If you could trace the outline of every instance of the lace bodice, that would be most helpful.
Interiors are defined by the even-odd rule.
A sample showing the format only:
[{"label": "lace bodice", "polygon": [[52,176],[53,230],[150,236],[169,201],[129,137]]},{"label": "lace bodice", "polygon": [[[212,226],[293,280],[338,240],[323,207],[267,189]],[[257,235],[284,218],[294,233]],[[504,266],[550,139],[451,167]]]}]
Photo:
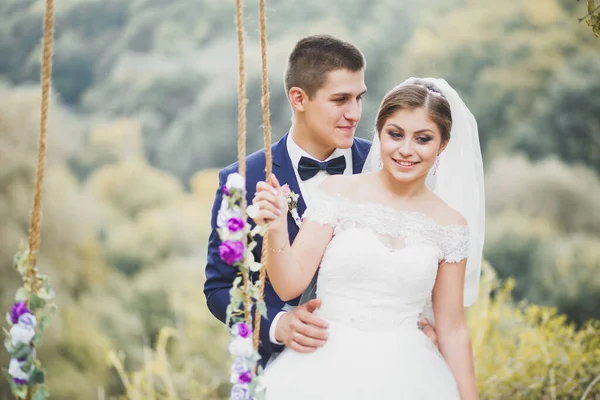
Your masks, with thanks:
[{"label": "lace bodice", "polygon": [[325,193],[321,190],[312,200],[311,205],[304,216],[307,220],[333,226],[334,235],[326,250],[321,263],[317,287],[317,296],[322,299],[322,305],[317,314],[325,318],[349,324],[360,329],[381,329],[391,328],[409,319],[416,319],[431,295],[440,262],[457,262],[467,257],[469,250],[469,232],[467,227],[462,225],[440,225],[423,213],[399,211],[381,204],[362,203],[337,195]]}]

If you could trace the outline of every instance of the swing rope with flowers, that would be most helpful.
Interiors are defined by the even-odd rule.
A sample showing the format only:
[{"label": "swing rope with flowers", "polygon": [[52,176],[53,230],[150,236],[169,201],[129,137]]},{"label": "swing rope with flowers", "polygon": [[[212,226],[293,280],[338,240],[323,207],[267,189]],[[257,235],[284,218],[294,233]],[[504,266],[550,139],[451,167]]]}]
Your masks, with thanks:
[{"label": "swing rope with flowers", "polygon": [[[227,308],[226,326],[231,326],[231,337],[229,351],[233,359],[231,367],[231,399],[252,399],[256,400],[264,398],[264,388],[260,383],[261,372],[258,362],[260,357],[258,353],[260,325],[261,317],[267,318],[265,303],[263,299],[266,270],[260,263],[256,261],[252,252],[258,243],[253,239],[257,236],[263,236],[261,262],[267,259],[268,236],[264,227],[257,225],[253,229],[247,221],[248,213],[246,198],[246,83],[244,45],[243,0],[236,0],[236,21],[238,45],[239,67],[238,92],[238,172],[229,175],[223,189],[223,202],[218,218],[219,234],[221,241],[219,253],[222,260],[237,270],[238,274],[230,291],[230,303]],[[266,48],[265,0],[259,0],[259,9],[262,79],[262,103],[266,168],[266,177],[270,177],[272,172],[271,136],[269,114],[269,99]],[[258,271],[258,279],[252,279]],[[252,319],[253,306],[255,314]]]},{"label": "swing rope with flowers", "polygon": [[[228,349],[234,358],[232,362],[232,382],[231,399],[260,399],[264,397],[264,389],[259,383],[260,374],[258,348],[261,316],[266,318],[266,309],[263,297],[266,271],[254,258],[252,251],[256,246],[255,235],[263,236],[262,261],[267,258],[268,239],[264,227],[258,226],[252,229],[247,222],[246,185],[246,81],[244,51],[243,0],[236,0],[236,19],[239,59],[238,104],[238,152],[239,166],[238,173],[230,175],[223,190],[224,206],[221,211],[225,221],[219,229],[221,240],[220,255],[223,260],[238,270],[239,275],[234,282],[230,294],[231,301],[227,309],[227,325],[231,327],[232,338]],[[36,348],[40,346],[44,329],[48,322],[48,313],[55,310],[54,293],[47,276],[39,273],[37,266],[37,259],[40,243],[42,194],[46,151],[47,125],[51,79],[53,38],[54,30],[54,0],[46,0],[43,37],[41,121],[34,198],[28,246],[14,256],[14,266],[23,278],[23,286],[17,290],[14,303],[6,319],[11,330],[4,330],[7,336],[5,346],[11,358],[7,374],[13,395],[20,400],[44,400],[49,396],[45,381],[45,372],[36,356]],[[272,164],[268,84],[266,58],[266,35],[265,0],[259,0],[260,30],[262,72],[262,98],[264,137],[266,156],[266,177],[272,174]],[[252,272],[260,274],[257,280],[252,281]],[[255,305],[254,323],[251,313]]]},{"label": "swing rope with flowers", "polygon": [[10,363],[6,373],[13,394],[17,399],[36,400],[44,400],[49,396],[45,383],[45,373],[40,361],[36,356],[36,349],[41,345],[43,332],[48,322],[48,314],[55,311],[54,293],[47,276],[39,273],[37,259],[40,243],[42,195],[46,149],[47,126],[51,80],[52,56],[54,25],[54,0],[46,0],[45,7],[41,77],[41,118],[34,195],[27,247],[19,251],[14,258],[14,266],[23,279],[23,284],[17,291],[11,310],[5,317],[10,329],[5,331],[6,336],[5,347],[10,355]]}]

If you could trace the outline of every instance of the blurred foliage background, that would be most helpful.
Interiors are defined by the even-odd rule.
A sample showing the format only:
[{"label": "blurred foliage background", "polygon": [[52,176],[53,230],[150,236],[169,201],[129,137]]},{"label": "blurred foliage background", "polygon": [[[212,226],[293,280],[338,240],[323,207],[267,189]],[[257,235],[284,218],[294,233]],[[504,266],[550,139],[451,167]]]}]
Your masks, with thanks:
[{"label": "blurred foliage background", "polygon": [[[171,391],[180,399],[225,399],[228,392],[227,332],[207,309],[202,291],[210,212],[219,168],[237,160],[237,50],[234,0],[62,0],[57,5],[54,68],[40,267],[51,275],[60,307],[39,353],[49,372],[49,386],[56,399],[153,399]],[[352,41],[363,50],[367,59],[366,83],[369,89],[357,135],[370,139],[377,106],[387,90],[410,76],[442,76],[457,89],[477,117],[486,167],[487,227],[485,258],[490,262],[481,299],[469,312],[482,399],[514,399],[600,398],[600,352],[598,348],[600,305],[600,44],[588,25],[577,20],[589,12],[585,3],[572,0],[506,0],[502,2],[443,0],[427,4],[414,0],[354,0],[293,2],[274,0],[268,1],[268,54],[274,141],[285,134],[291,119],[281,81],[286,58],[296,39],[311,33],[328,32]],[[12,256],[26,239],[32,198],[39,118],[39,63],[44,3],[38,0],[1,0],[0,5],[0,269],[0,307],[7,310],[20,279],[12,269]],[[249,2],[246,7],[248,90],[248,152],[262,148],[260,93],[260,62],[257,3]],[[8,383],[0,380],[0,398],[9,399]],[[7,355],[0,353],[0,364],[7,365]]]}]

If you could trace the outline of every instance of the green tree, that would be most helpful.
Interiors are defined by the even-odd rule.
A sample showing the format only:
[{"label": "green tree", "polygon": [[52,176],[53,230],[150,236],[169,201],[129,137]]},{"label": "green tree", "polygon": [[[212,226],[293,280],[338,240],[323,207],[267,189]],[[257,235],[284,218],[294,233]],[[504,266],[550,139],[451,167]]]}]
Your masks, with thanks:
[{"label": "green tree", "polygon": [[598,95],[600,88],[600,82],[597,78],[600,74],[600,58],[597,53],[578,54],[571,60],[548,81],[547,97],[540,98],[533,111],[530,123],[522,125],[518,133],[516,147],[525,151],[536,160],[550,154],[555,154],[567,162],[588,165],[594,168],[600,173],[600,99]]}]

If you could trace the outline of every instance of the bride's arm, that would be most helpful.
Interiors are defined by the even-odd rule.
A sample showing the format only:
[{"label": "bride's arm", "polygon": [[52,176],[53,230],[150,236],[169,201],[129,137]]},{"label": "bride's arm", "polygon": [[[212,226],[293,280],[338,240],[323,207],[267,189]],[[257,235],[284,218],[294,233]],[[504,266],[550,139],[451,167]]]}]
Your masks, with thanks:
[{"label": "bride's arm", "polygon": [[455,263],[445,263],[439,267],[436,281],[433,291],[433,308],[440,351],[448,364],[456,380],[461,400],[467,400],[478,399],[470,334],[466,323],[463,302],[464,279],[467,259]]},{"label": "bride's arm", "polygon": [[253,203],[259,209],[258,214],[254,219],[257,224],[268,223],[268,245],[266,250],[268,254],[265,264],[270,282],[278,295],[284,302],[300,296],[310,283],[320,263],[325,250],[333,235],[333,229],[331,225],[305,220],[302,225],[292,246],[290,246],[287,221],[287,203],[277,179],[273,176],[273,186],[260,182],[257,186],[257,191]]},{"label": "bride's arm", "polygon": [[291,247],[290,245],[287,230],[269,230],[269,253],[266,264],[268,276],[276,292],[283,301],[291,300],[301,295],[310,283],[320,263],[325,250],[333,234],[333,229],[328,225],[323,225],[305,220]]}]

